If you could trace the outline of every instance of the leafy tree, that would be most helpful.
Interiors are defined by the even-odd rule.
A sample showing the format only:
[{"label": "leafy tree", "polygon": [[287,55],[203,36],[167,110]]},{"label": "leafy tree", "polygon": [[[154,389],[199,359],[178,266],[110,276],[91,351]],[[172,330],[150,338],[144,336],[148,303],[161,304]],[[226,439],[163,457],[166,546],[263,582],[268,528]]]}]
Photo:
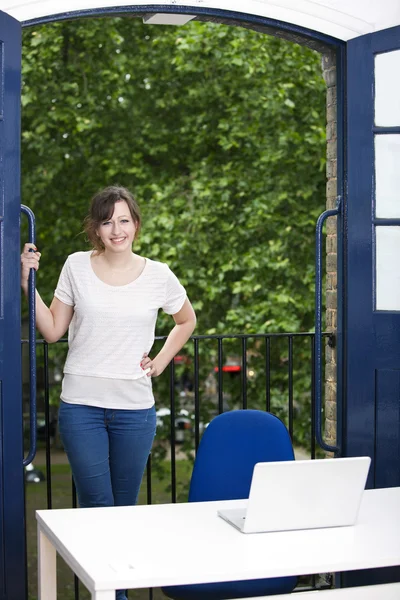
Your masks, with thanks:
[{"label": "leafy tree", "polygon": [[183,281],[198,312],[200,332],[260,332],[310,329],[313,322],[313,232],[315,220],[324,205],[324,86],[317,54],[299,46],[241,28],[194,22],[183,28],[149,27],[131,18],[75,21],[30,29],[25,32],[23,70],[23,199],[38,215],[38,245],[43,252],[42,267],[38,277],[40,288],[49,300],[66,254],[86,247],[80,232],[89,197],[102,186],[118,181],[134,190],[143,209],[144,227],[137,251],[170,264]]},{"label": "leafy tree", "polygon": [[[69,253],[88,248],[81,230],[89,199],[101,187],[117,182],[134,190],[143,212],[143,228],[136,252],[168,263],[184,284],[198,314],[198,333],[249,333],[306,331],[313,327],[314,249],[314,225],[325,203],[325,90],[318,54],[306,48],[244,29],[194,21],[179,29],[144,25],[138,20],[126,17],[65,22],[25,30],[23,48],[23,97],[22,178],[23,201],[37,213],[38,246],[42,253],[42,265],[38,275],[38,287],[46,301],[50,301],[62,264]],[[262,351],[257,343],[251,351],[259,385],[251,384],[255,403],[262,406]],[[299,385],[296,395],[309,416],[309,383],[302,364],[296,367]],[[272,384],[276,408],[287,402],[286,378],[279,369]],[[215,364],[216,349],[201,348],[201,375],[204,380]],[[287,350],[277,347],[273,359],[284,366]],[[234,404],[237,382],[226,382],[227,395]],[[164,333],[171,327],[169,318],[160,316],[158,333]],[[238,352],[234,344],[225,343],[225,354]],[[167,398],[166,383],[159,394]],[[308,361],[309,351],[301,355]]]}]

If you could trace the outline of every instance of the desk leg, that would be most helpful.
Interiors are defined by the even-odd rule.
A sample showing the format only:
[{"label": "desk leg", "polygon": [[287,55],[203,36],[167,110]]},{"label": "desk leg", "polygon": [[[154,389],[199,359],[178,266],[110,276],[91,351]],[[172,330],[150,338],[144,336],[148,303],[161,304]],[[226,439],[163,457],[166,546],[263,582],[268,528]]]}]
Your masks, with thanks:
[{"label": "desk leg", "polygon": [[108,590],[106,591],[98,591],[92,592],[91,596],[92,600],[115,600],[115,594],[116,594],[115,590]]},{"label": "desk leg", "polygon": [[56,550],[49,540],[38,525],[38,600],[56,600],[57,596],[56,565]]}]

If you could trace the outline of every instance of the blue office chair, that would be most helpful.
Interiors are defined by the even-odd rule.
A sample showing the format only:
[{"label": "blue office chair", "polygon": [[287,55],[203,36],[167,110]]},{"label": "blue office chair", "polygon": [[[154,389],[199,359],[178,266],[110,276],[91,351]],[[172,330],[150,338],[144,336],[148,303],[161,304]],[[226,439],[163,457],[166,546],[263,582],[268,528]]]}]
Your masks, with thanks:
[{"label": "blue office chair", "polygon": [[[248,498],[254,466],[257,462],[285,461],[295,459],[291,440],[285,425],[276,417],[269,413],[257,410],[236,410],[221,414],[213,419],[203,434],[196,457],[190,485],[189,502],[211,501]],[[297,584],[297,577],[276,578],[163,587],[163,592],[169,597],[175,600],[220,600],[290,593]]]}]

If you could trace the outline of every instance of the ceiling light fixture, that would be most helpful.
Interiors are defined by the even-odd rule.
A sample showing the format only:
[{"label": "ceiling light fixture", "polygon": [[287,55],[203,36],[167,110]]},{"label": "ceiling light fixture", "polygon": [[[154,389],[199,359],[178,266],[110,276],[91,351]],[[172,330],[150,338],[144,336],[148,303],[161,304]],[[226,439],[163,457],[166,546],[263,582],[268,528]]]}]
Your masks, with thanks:
[{"label": "ceiling light fixture", "polygon": [[143,17],[143,23],[146,24],[176,25],[183,25],[196,17],[196,15],[181,14],[169,13],[152,13],[154,14],[149,14]]}]

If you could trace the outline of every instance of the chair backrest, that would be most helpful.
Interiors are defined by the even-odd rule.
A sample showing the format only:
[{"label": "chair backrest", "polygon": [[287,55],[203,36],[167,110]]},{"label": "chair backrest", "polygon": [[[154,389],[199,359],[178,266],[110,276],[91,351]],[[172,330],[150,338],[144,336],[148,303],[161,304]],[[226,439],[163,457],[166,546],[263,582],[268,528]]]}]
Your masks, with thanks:
[{"label": "chair backrest", "polygon": [[205,430],[200,443],[196,457],[189,492],[189,501],[203,501],[248,498],[254,466],[258,462],[283,461],[294,459],[294,453],[289,433],[284,424],[275,416],[264,411],[244,409],[226,412],[214,418]]}]

